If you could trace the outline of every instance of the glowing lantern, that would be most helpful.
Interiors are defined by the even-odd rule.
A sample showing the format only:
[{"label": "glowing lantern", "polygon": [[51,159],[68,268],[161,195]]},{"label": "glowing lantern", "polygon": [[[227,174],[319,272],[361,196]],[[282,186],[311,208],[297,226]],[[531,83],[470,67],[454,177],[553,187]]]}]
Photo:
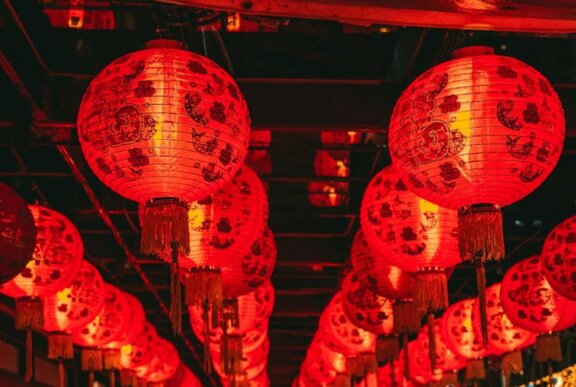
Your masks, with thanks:
[{"label": "glowing lantern", "polygon": [[41,298],[50,297],[70,284],[80,269],[83,256],[83,244],[79,233],[75,226],[63,215],[55,211],[39,205],[30,205],[29,208],[33,216],[37,232],[37,237],[33,257],[19,275],[0,286],[0,291],[9,296],[16,298],[15,319],[16,328],[26,330],[27,366],[25,380],[30,381],[32,377],[32,340],[31,329],[43,330],[44,321]]},{"label": "glowing lantern", "polygon": [[83,260],[79,271],[72,282],[65,288],[59,291],[54,295],[43,299],[44,305],[43,309],[44,317],[44,330],[48,332],[48,359],[70,359],[74,357],[71,331],[87,324],[99,314],[104,305],[103,294],[104,283],[100,274],[94,266]]},{"label": "glowing lantern", "polygon": [[[502,361],[502,371],[505,377],[509,377],[511,372],[518,373],[523,372],[522,356],[519,350],[523,348],[531,345],[535,342],[536,336],[534,333],[516,326],[513,324],[503,310],[500,298],[501,284],[498,283],[491,286],[486,289],[486,307],[488,326],[488,334],[489,340],[486,348],[489,353],[499,355],[504,355]],[[479,309],[480,305],[477,301],[474,305],[472,314],[473,322],[476,326],[480,326],[480,313]]]},{"label": "glowing lantern", "polygon": [[[352,144],[358,144],[360,141],[361,133],[354,131],[345,131],[341,130],[339,131],[322,131],[320,134],[320,140],[323,145],[332,146],[348,146]],[[328,149],[327,151],[333,158],[341,160],[343,158],[342,155],[346,155],[343,157],[349,157],[349,151],[342,149]]]},{"label": "glowing lantern", "polygon": [[187,252],[190,247],[188,225],[188,205],[194,201],[206,198],[231,180],[243,163],[249,141],[250,121],[246,104],[234,80],[222,69],[208,58],[182,49],[182,43],[168,40],[156,40],[148,43],[147,49],[124,55],[103,69],[92,81],[82,99],[78,116],[78,137],[88,164],[99,179],[115,192],[144,206],[141,241],[141,252],[161,256],[171,249]]},{"label": "glowing lantern", "polygon": [[163,339],[159,338],[153,348],[154,354],[149,363],[138,367],[134,370],[137,377],[151,383],[160,383],[165,381],[172,377],[176,372],[180,363],[180,359],[177,351],[173,344]]},{"label": "glowing lantern", "polygon": [[560,361],[562,357],[559,336],[552,334],[568,328],[576,324],[576,301],[572,301],[562,296],[552,288],[546,279],[543,272],[540,257],[536,256],[517,262],[507,271],[502,281],[500,295],[503,310],[515,326],[540,334],[537,339],[536,354],[536,361],[545,362],[549,360]]},{"label": "glowing lantern", "polygon": [[36,240],[36,230],[33,217],[25,201],[10,187],[0,182],[0,285],[10,280],[19,274],[26,266],[32,257]]},{"label": "glowing lantern", "polygon": [[445,312],[441,320],[442,333],[443,339],[447,346],[452,352],[461,356],[467,359],[466,370],[466,380],[482,380],[485,376],[484,364],[482,358],[488,355],[489,353],[484,346],[479,331],[479,327],[474,325],[474,321],[472,318],[472,313],[476,299],[466,299],[451,305]]},{"label": "glowing lantern", "polygon": [[399,349],[397,339],[393,334],[393,316],[392,301],[376,294],[364,286],[360,274],[353,270],[346,275],[344,279],[341,291],[341,300],[343,309],[349,319],[355,326],[373,333],[378,336],[376,344],[376,360],[379,362],[386,362],[397,358]]},{"label": "glowing lantern", "polygon": [[543,246],[541,255],[542,265],[546,279],[554,291],[571,300],[576,301],[576,216],[572,216],[555,227],[546,239]]},{"label": "glowing lantern", "polygon": [[301,366],[300,379],[299,385],[303,387],[314,385],[327,385],[341,379],[349,381],[351,377],[346,374],[346,357],[342,354],[331,350],[322,343],[321,333],[317,332],[308,347],[305,359]]},{"label": "glowing lantern", "polygon": [[413,301],[418,312],[427,315],[428,324],[433,325],[434,313],[444,310],[448,305],[448,295],[446,270],[459,262],[457,234],[457,211],[445,209],[420,198],[410,191],[395,171],[393,167],[389,166],[378,173],[369,184],[365,192],[361,207],[361,225],[367,243],[371,251],[388,264],[409,272],[414,272]]},{"label": "glowing lantern", "polygon": [[149,363],[152,359],[154,355],[154,349],[158,344],[159,339],[157,335],[156,330],[151,324],[147,322],[144,329],[141,334],[135,337],[133,341],[128,344],[123,345],[120,350],[120,363],[122,368],[134,370]]},{"label": "glowing lantern", "polygon": [[[311,181],[308,185],[309,200],[312,205],[316,207],[339,207],[344,205],[348,198],[349,183],[345,182],[324,180],[326,181]],[[344,151],[336,155],[340,158],[335,158],[327,151],[320,150],[316,152],[314,162],[314,169],[317,176],[328,177],[349,177],[349,151]]]},{"label": "glowing lantern", "polygon": [[235,380],[237,381],[253,379],[266,369],[268,356],[270,348],[270,341],[266,338],[262,345],[250,352],[244,352],[236,359],[232,362],[229,361],[234,358],[232,358],[226,353],[215,351],[212,352],[212,358],[220,360],[221,361],[214,361],[214,369],[219,376],[225,381],[224,385],[228,381]]}]

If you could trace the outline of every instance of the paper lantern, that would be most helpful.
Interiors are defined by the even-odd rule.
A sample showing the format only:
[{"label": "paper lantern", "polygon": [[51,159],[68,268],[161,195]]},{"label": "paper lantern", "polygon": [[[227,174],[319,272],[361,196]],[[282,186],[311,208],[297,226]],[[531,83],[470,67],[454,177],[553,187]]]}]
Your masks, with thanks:
[{"label": "paper lantern", "polygon": [[[308,185],[308,195],[310,203],[316,207],[340,207],[347,203],[348,197],[349,184],[347,182],[323,180],[324,181],[311,181]],[[349,177],[349,151],[340,151],[334,155],[326,151],[320,150],[315,152],[314,165],[314,169],[317,176],[328,177]]]},{"label": "paper lantern", "polygon": [[145,312],[139,300],[135,297],[128,293],[123,292],[123,296],[127,301],[129,306],[129,310],[127,314],[129,317],[128,325],[130,329],[121,331],[120,335],[111,342],[104,345],[104,349],[115,350],[120,350],[122,346],[132,343],[146,330],[146,319]]},{"label": "paper lantern", "polygon": [[134,313],[127,295],[116,287],[109,284],[104,284],[103,290],[104,298],[103,308],[99,314],[87,324],[71,332],[74,343],[81,346],[92,347],[101,347],[113,342],[121,338],[125,331],[129,330],[138,329],[139,324],[131,325]]},{"label": "paper lantern", "polygon": [[423,198],[444,207],[460,211],[460,246],[463,259],[501,259],[504,255],[504,249],[500,208],[520,200],[538,187],[556,166],[563,146],[565,127],[563,108],[559,99],[549,81],[533,68],[514,58],[495,55],[490,47],[469,47],[455,51],[455,59],[440,64],[422,74],[406,89],[396,103],[389,125],[389,144],[392,161],[410,189]]},{"label": "paper lantern", "polygon": [[160,383],[166,381],[174,375],[180,363],[180,359],[177,351],[173,344],[163,339],[159,338],[156,343],[153,349],[154,354],[151,360],[145,365],[140,366],[135,369],[136,376],[141,379],[145,380],[150,383]]},{"label": "paper lantern", "polygon": [[155,40],[147,44],[147,49],[130,53],[117,59],[102,70],[90,83],[81,101],[77,122],[80,145],[88,164],[99,179],[116,193],[145,206],[141,248],[143,253],[161,255],[175,243],[179,249],[188,250],[187,210],[190,203],[206,197],[225,185],[241,167],[249,144],[250,121],[246,104],[234,80],[221,68],[206,57],[181,49],[182,43],[168,40]]},{"label": "paper lantern", "polygon": [[321,131],[320,136],[321,144],[334,147],[334,149],[327,149],[327,151],[333,158],[337,159],[341,159],[343,153],[350,152],[344,149],[337,149],[333,146],[340,146],[344,147],[352,144],[356,144],[360,143],[361,137],[361,133],[354,131],[346,131],[341,130],[337,131]]},{"label": "paper lantern", "polygon": [[[266,194],[259,178],[250,168],[244,166],[237,175],[233,177],[229,183],[213,195],[192,204],[189,211],[190,253],[179,259],[179,265],[186,269],[192,268],[192,274],[188,274],[187,283],[191,285],[187,291],[187,302],[193,304],[201,304],[207,299],[207,293],[218,293],[218,289],[212,289],[217,281],[214,277],[214,270],[220,270],[222,274],[223,293],[225,297],[239,297],[244,287],[238,288],[232,287],[239,281],[228,281],[229,276],[242,275],[232,269],[232,265],[241,257],[248,255],[253,244],[257,240],[263,235],[268,216],[268,203]],[[212,284],[212,288],[207,289],[208,283]]]},{"label": "paper lantern", "polygon": [[36,230],[33,217],[25,201],[9,186],[0,182],[0,285],[10,280],[18,275],[26,266],[31,259],[36,241]]},{"label": "paper lantern", "polygon": [[74,358],[71,331],[83,327],[96,317],[101,311],[104,305],[103,280],[97,269],[91,264],[83,260],[79,271],[72,282],[65,288],[59,291],[54,295],[43,299],[44,305],[44,330],[48,332],[48,359],[69,359]]},{"label": "paper lantern", "polygon": [[561,295],[571,300],[576,301],[576,216],[572,216],[555,227],[547,237],[542,248],[541,258],[542,266],[546,279],[552,288]]},{"label": "paper lantern", "polygon": [[36,243],[32,258],[20,274],[0,286],[0,292],[12,297],[16,298],[15,313],[15,322],[16,328],[26,330],[26,346],[27,356],[25,380],[29,382],[32,378],[32,329],[41,330],[44,324],[42,303],[41,299],[52,296],[72,282],[79,270],[83,259],[83,244],[79,233],[75,226],[63,215],[55,211],[39,205],[30,205],[29,208],[33,216],[37,232]]},{"label": "paper lantern", "polygon": [[342,292],[340,291],[334,295],[331,301],[322,314],[320,321],[319,330],[323,344],[327,346],[330,350],[344,354],[347,357],[352,357],[359,354],[366,353],[374,353],[375,347],[376,336],[372,333],[356,326],[348,319],[342,305]]},{"label": "paper lantern", "polygon": [[317,332],[311,342],[307,350],[306,356],[301,366],[299,386],[327,385],[334,382],[339,377],[349,380],[349,375],[346,375],[346,357],[342,354],[331,350],[322,343],[321,335]]},{"label": "paper lantern", "polygon": [[255,241],[252,245],[249,253],[245,255],[243,259],[236,259],[228,265],[222,270],[223,274],[224,287],[230,289],[234,289],[233,294],[244,295],[254,291],[257,288],[269,281],[275,266],[277,255],[277,250],[274,235],[270,229],[266,228],[264,235]]},{"label": "paper lantern", "polygon": [[158,336],[155,328],[151,324],[147,322],[144,329],[139,336],[135,337],[133,341],[128,344],[122,346],[120,350],[121,355],[120,360],[121,367],[127,369],[134,370],[139,367],[149,363],[154,355],[154,349],[158,344]]},{"label": "paper lantern", "polygon": [[[464,367],[466,363],[466,359],[458,354],[451,351],[444,341],[444,338],[442,334],[441,319],[434,321],[434,332],[431,336],[429,331],[430,325],[424,326],[419,333],[415,342],[418,349],[414,355],[418,357],[418,361],[421,368],[427,372],[435,374],[437,370],[444,372],[454,372]],[[429,356],[431,350],[436,356]],[[434,358],[434,364],[430,361]]]},{"label": "paper lantern", "polygon": [[254,350],[250,352],[241,351],[240,361],[233,364],[225,365],[225,362],[231,357],[218,351],[213,351],[211,355],[214,360],[213,365],[216,372],[224,381],[224,385],[228,381],[235,379],[239,381],[253,379],[266,369],[267,365],[267,360],[270,348],[270,343],[267,337],[263,344]]},{"label": "paper lantern", "polygon": [[549,360],[561,361],[561,350],[558,336],[553,335],[552,332],[559,332],[576,324],[576,301],[572,301],[562,296],[551,287],[544,275],[540,257],[534,256],[517,263],[506,272],[501,285],[500,296],[503,310],[514,325],[542,335],[537,338],[536,360],[544,363]]},{"label": "paper lantern", "polygon": [[480,332],[480,327],[474,325],[474,321],[472,317],[472,313],[476,299],[465,299],[451,305],[445,312],[441,320],[441,326],[443,339],[446,345],[452,352],[461,356],[467,359],[466,370],[466,380],[484,380],[485,372],[482,358],[489,354],[483,344]]},{"label": "paper lantern", "polygon": [[389,166],[378,173],[367,186],[362,202],[360,216],[362,230],[370,250],[389,265],[396,266],[402,270],[414,273],[415,282],[413,290],[414,300],[417,310],[424,314],[443,310],[448,304],[446,269],[460,262],[458,251],[457,228],[457,212],[440,207],[418,197],[408,189],[393,167]]},{"label": "paper lantern", "polygon": [[270,175],[272,172],[272,159],[269,151],[268,151],[271,141],[271,132],[268,130],[252,130],[250,133],[250,148],[245,159],[245,164],[251,168],[259,175]]}]

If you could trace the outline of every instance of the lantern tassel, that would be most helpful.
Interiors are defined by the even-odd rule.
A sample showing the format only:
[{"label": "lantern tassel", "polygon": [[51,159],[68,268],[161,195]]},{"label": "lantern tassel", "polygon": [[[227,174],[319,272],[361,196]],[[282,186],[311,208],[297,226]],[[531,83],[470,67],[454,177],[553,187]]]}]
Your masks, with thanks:
[{"label": "lantern tassel", "polygon": [[389,369],[390,367],[390,374],[389,376],[391,381],[391,385],[392,387],[396,387],[397,385],[396,377],[395,372],[395,363],[396,362],[392,361],[388,364],[390,364]]},{"label": "lantern tassel", "polygon": [[351,379],[348,375],[344,374],[338,374],[335,379],[334,383],[334,387],[351,387]]},{"label": "lantern tassel", "polygon": [[37,330],[42,330],[44,325],[43,305],[41,298],[31,297],[23,297],[17,299],[15,305],[15,328],[18,330],[26,330],[30,329]]},{"label": "lantern tassel", "polygon": [[115,370],[120,369],[120,351],[116,349],[108,349],[103,351],[103,368],[106,370]]},{"label": "lantern tassel", "polygon": [[136,379],[134,373],[135,372],[125,369],[123,369],[120,373],[120,385],[123,387],[134,386],[137,384],[135,383]]},{"label": "lantern tassel", "polygon": [[116,378],[115,371],[114,369],[110,369],[109,373],[109,377],[110,387],[116,387]]},{"label": "lantern tassel", "polygon": [[225,374],[229,376],[233,376],[242,374],[242,366],[241,362],[242,358],[242,336],[238,335],[229,335],[225,333],[222,337],[221,344],[221,360]]},{"label": "lantern tassel", "polygon": [[170,248],[172,243],[176,243],[182,250],[185,254],[189,253],[189,235],[188,212],[188,205],[179,199],[175,198],[160,198],[148,201],[145,205],[142,218],[141,250],[143,254],[150,254],[161,256],[167,252]]},{"label": "lantern tassel", "polygon": [[90,348],[84,348],[81,353],[81,367],[83,371],[99,371],[103,370],[103,360],[102,351],[98,349]]},{"label": "lantern tassel", "polygon": [[523,364],[522,355],[521,351],[517,350],[506,354],[502,357],[501,367],[502,373],[508,382],[511,374],[521,374],[523,371]]},{"label": "lantern tassel", "polygon": [[449,385],[457,386],[459,385],[458,380],[458,374],[455,372],[445,372],[442,377],[441,385],[444,386],[451,386]]},{"label": "lantern tassel", "polygon": [[189,305],[203,305],[207,300],[210,307],[219,309],[221,306],[223,297],[221,272],[219,268],[210,266],[203,266],[192,268],[186,277],[186,303]]},{"label": "lantern tassel", "polygon": [[429,348],[429,356],[431,369],[432,371],[436,370],[436,338],[434,326],[435,326],[435,318],[433,313],[429,313],[427,316],[427,326],[429,345],[428,350]]},{"label": "lantern tassel", "polygon": [[480,312],[481,326],[481,331],[482,341],[485,348],[488,344],[488,327],[486,305],[486,277],[484,265],[481,259],[477,258],[475,262],[476,264],[476,277],[478,292],[479,308]]},{"label": "lantern tassel", "polygon": [[210,346],[209,348],[210,342],[210,308],[208,300],[204,301],[203,310],[204,332],[203,355],[203,367],[206,372],[211,372],[211,365]]},{"label": "lantern tassel", "polygon": [[562,361],[562,354],[560,340],[559,335],[550,333],[537,336],[536,345],[535,357],[537,362],[542,363],[546,363],[549,361],[553,361],[558,362]]},{"label": "lantern tassel", "polygon": [[440,312],[446,309],[449,305],[447,279],[445,271],[443,269],[433,268],[428,269],[416,272],[414,285],[413,302],[417,311],[421,316],[431,312]]},{"label": "lantern tassel", "polygon": [[170,317],[174,335],[180,335],[182,331],[182,300],[180,276],[180,268],[178,262],[178,244],[175,242],[171,242],[171,252],[172,256],[170,268],[171,266],[171,294]]},{"label": "lantern tassel", "polygon": [[376,360],[379,364],[382,363],[392,362],[398,358],[399,348],[398,337],[392,336],[379,335],[377,339],[376,346]]},{"label": "lantern tassel", "polygon": [[406,380],[410,380],[411,379],[410,368],[410,361],[409,350],[408,339],[408,335],[409,334],[406,333],[402,334],[402,347],[404,355],[404,375]]},{"label": "lantern tassel", "polygon": [[485,377],[485,372],[484,363],[483,359],[472,359],[467,361],[466,366],[465,373],[465,377],[467,381],[474,381],[483,380]]},{"label": "lantern tassel", "polygon": [[33,365],[34,360],[33,353],[33,343],[32,332],[31,328],[26,330],[25,349],[26,360],[25,371],[25,382],[30,383],[33,378],[33,369],[34,363]]},{"label": "lantern tassel", "polygon": [[226,331],[227,329],[236,328],[236,329],[240,327],[239,315],[238,302],[238,298],[227,298],[223,300],[219,315],[219,323],[221,328]]},{"label": "lantern tassel", "polygon": [[479,258],[484,262],[491,260],[501,260],[505,255],[502,214],[498,206],[491,204],[475,204],[475,205],[463,207],[458,211],[459,229],[459,245],[461,258],[465,260],[474,260]]},{"label": "lantern tassel", "polygon": [[420,317],[412,301],[413,300],[404,299],[398,300],[393,304],[393,333],[400,335],[404,333],[411,334],[417,334],[420,329]]},{"label": "lantern tassel", "polygon": [[70,334],[63,332],[48,332],[48,359],[72,359],[74,356],[72,337]]},{"label": "lantern tassel", "polygon": [[62,358],[58,358],[58,385],[59,387],[63,387],[65,386],[64,379],[65,379],[64,374],[64,367],[63,360]]},{"label": "lantern tassel", "polygon": [[94,373],[91,369],[89,372],[88,387],[90,387],[94,386]]}]

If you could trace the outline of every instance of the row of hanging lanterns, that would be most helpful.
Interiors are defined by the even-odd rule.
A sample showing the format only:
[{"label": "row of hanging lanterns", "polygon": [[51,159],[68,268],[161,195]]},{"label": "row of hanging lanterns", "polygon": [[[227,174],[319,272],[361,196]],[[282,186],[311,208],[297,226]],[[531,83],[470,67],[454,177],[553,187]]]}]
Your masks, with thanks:
[{"label": "row of hanging lanterns", "polygon": [[112,285],[105,283],[96,267],[84,259],[83,245],[79,232],[71,221],[60,213],[41,205],[27,205],[8,185],[0,184],[0,209],[2,220],[2,243],[6,245],[1,257],[2,265],[8,265],[0,284],[0,292],[16,299],[15,322],[16,328],[26,330],[26,380],[31,381],[33,374],[32,330],[45,331],[48,341],[48,358],[57,361],[59,366],[59,386],[65,386],[64,361],[74,357],[73,343],[81,347],[82,370],[89,372],[89,385],[93,385],[94,371],[109,371],[110,381],[114,385],[117,370],[121,370],[122,385],[135,386],[141,382],[162,383],[173,377],[178,367],[184,367],[174,346],[158,336],[155,329],[147,322],[143,308],[136,298]]},{"label": "row of hanging lanterns", "polygon": [[[333,385],[346,387],[354,377],[355,385],[394,385],[438,383],[444,385],[457,382],[456,371],[466,367],[466,380],[484,379],[484,357],[502,355],[502,373],[507,378],[523,369],[520,350],[536,342],[536,360],[545,363],[562,359],[558,333],[576,324],[576,279],[575,270],[576,217],[569,218],[550,233],[544,244],[541,257],[533,257],[517,263],[505,275],[502,283],[486,288],[484,262],[505,258],[501,208],[523,198],[537,188],[556,166],[562,150],[565,128],[562,106],[552,86],[540,73],[516,59],[494,55],[493,50],[485,47],[470,47],[455,51],[454,59],[426,71],[407,88],[396,103],[389,125],[389,146],[393,164],[379,172],[367,186],[360,210],[361,229],[354,238],[351,254],[352,271],[344,277],[341,288],[324,311],[295,386]],[[477,271],[478,297],[449,305],[447,279],[453,267],[463,261],[474,261]],[[370,361],[353,362],[346,369],[347,359],[359,358],[361,354],[373,356]],[[374,375],[374,361],[382,365]],[[401,347],[393,335],[401,335]],[[408,344],[408,334],[417,338]],[[419,328],[424,316],[427,323]]]}]

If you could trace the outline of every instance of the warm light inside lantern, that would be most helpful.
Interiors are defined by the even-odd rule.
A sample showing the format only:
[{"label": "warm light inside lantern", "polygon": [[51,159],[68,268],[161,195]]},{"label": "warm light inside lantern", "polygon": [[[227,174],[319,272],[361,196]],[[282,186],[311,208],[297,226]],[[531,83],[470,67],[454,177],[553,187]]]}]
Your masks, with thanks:
[{"label": "warm light inside lantern", "polygon": [[120,349],[122,355],[125,356],[129,356],[132,354],[133,350],[133,346],[130,344],[125,344],[127,345],[122,345]]}]

